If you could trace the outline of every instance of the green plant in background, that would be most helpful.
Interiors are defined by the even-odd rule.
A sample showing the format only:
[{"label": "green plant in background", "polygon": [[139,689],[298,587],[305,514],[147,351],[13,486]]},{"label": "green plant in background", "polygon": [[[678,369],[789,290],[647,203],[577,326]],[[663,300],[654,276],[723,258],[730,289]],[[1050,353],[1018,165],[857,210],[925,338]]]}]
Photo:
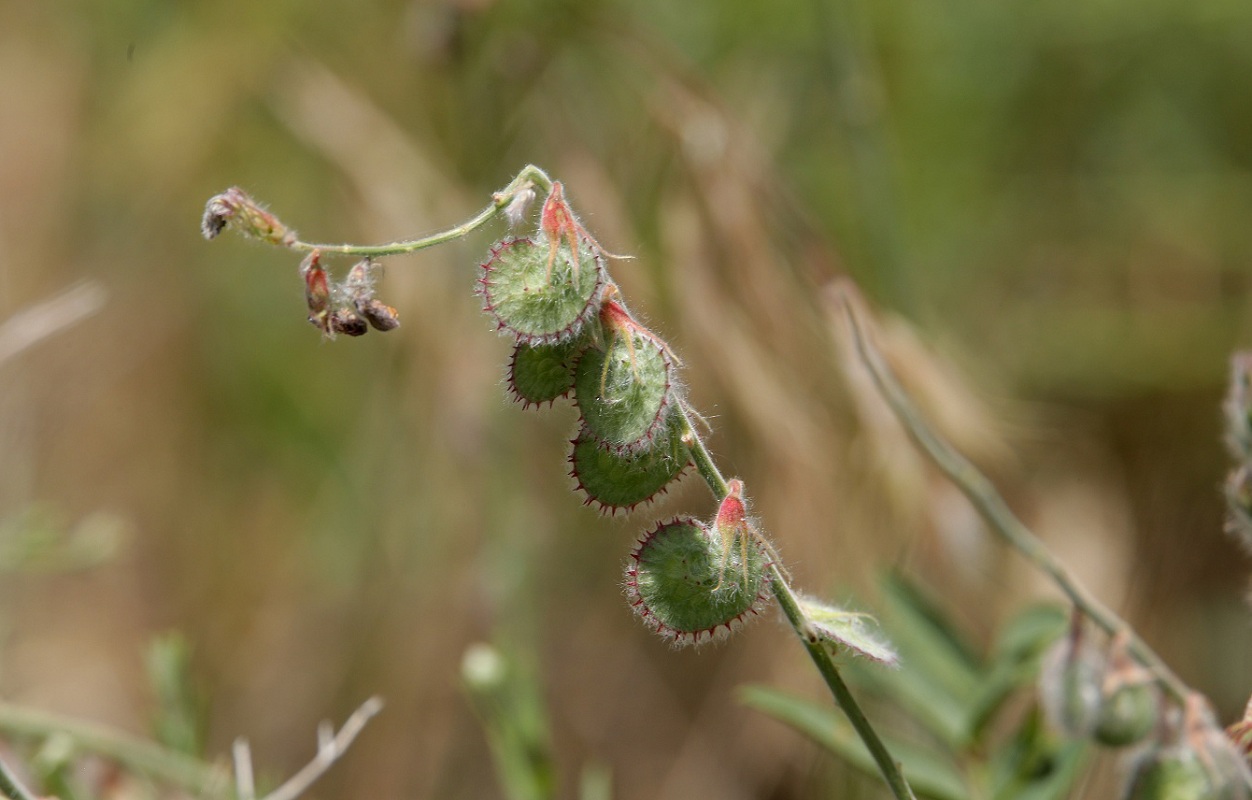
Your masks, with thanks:
[{"label": "green plant in background", "polygon": [[[515,344],[508,368],[509,391],[526,408],[570,397],[579,414],[580,429],[570,446],[571,473],[586,501],[611,514],[646,505],[693,466],[718,502],[708,521],[685,515],[657,522],[640,537],[626,562],[625,583],[630,606],[645,624],[677,647],[722,640],[758,614],[771,597],[778,604],[844,713],[846,724],[822,708],[763,689],[748,690],[746,701],[802,729],[849,761],[880,773],[894,797],[1062,798],[1080,776],[1093,742],[1112,747],[1138,746],[1125,787],[1126,798],[1247,798],[1252,779],[1244,755],[1218,726],[1206,700],[1183,683],[1124,621],[1101,603],[1015,518],[984,476],[927,426],[873,344],[867,313],[850,286],[836,292],[861,359],[883,397],[920,446],[963,491],[993,529],[1051,579],[1073,604],[1069,625],[1055,609],[1030,609],[1005,626],[989,657],[976,657],[936,609],[903,581],[890,582],[885,593],[900,620],[892,627],[912,668],[895,672],[836,663],[839,653],[855,653],[892,666],[897,652],[857,614],[798,594],[774,547],[750,512],[744,484],[721,474],[701,437],[702,417],[688,404],[678,372],[681,363],[667,342],[629,311],[606,267],[613,258],[579,223],[559,183],[529,165],[478,214],[459,226],[425,238],[376,246],[310,244],[236,187],[209,200],[201,226],[208,239],[227,229],[306,254],[300,268],[310,323],[330,338],[398,328],[399,314],[376,297],[375,259],[448,243],[502,216],[516,229],[543,192],[536,234],[505,239],[493,246],[476,279],[484,310]],[[517,796],[544,796],[551,776],[511,757],[542,746],[547,737],[497,703],[484,715],[505,783],[532,786]],[[847,669],[906,712],[925,744],[900,740],[885,744],[851,694],[840,670]],[[1004,724],[1015,689],[1038,681],[1039,704]],[[469,664],[466,680],[476,701],[517,695],[493,690]],[[337,281],[321,263],[332,254],[362,258]],[[1247,429],[1247,402],[1233,400]],[[1247,722],[1232,731],[1246,743]]]}]

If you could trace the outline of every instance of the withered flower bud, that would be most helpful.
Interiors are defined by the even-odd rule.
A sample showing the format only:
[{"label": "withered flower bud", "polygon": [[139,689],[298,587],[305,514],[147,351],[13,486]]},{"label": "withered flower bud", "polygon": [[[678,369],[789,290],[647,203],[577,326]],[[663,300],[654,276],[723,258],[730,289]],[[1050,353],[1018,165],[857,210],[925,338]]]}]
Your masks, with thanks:
[{"label": "withered flower bud", "polygon": [[369,299],[368,301],[356,303],[356,309],[374,328],[382,332],[389,331],[399,327],[400,323],[396,309],[383,303],[376,299]]},{"label": "withered flower bud", "polygon": [[346,335],[355,337],[363,335],[369,331],[365,319],[350,309],[344,308],[333,311],[329,318],[330,329],[333,333]]},{"label": "withered flower bud", "polygon": [[326,272],[320,265],[320,251],[314,249],[301,263],[300,272],[304,280],[306,302],[309,312],[309,322],[326,334],[330,334],[329,320],[330,292]]},{"label": "withered flower bud", "polygon": [[213,197],[207,202],[201,225],[203,235],[208,239],[214,239],[229,224],[246,236],[282,246],[291,246],[296,240],[295,234],[291,231],[274,215],[263,208],[239,187],[232,187]]}]

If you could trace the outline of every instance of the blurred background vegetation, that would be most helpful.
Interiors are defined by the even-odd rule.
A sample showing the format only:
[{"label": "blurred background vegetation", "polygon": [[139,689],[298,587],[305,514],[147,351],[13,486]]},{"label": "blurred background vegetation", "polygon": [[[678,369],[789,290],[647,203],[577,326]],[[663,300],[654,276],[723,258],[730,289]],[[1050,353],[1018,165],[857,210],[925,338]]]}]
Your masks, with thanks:
[{"label": "blurred background vegetation", "polygon": [[0,0],[0,311],[4,319],[84,279],[108,292],[101,312],[0,366],[0,519],[9,538],[104,521],[126,533],[104,564],[52,573],[26,563],[0,586],[0,693],[8,700],[150,733],[160,700],[144,673],[148,642],[170,629],[183,634],[201,701],[195,740],[212,756],[247,734],[258,762],[284,775],[311,757],[314,725],[379,692],[389,705],[315,793],[327,797],[500,797],[482,730],[458,688],[460,656],[472,642],[494,640],[539,679],[566,793],[586,763],[605,765],[620,798],[851,796],[851,778],[797,734],[734,703],[733,687],[752,680],[823,695],[790,633],[765,621],[723,647],[673,653],[634,621],[619,590],[622,565],[635,531],[664,512],[710,513],[708,493],[690,478],[660,505],[624,521],[600,518],[569,495],[564,460],[572,413],[524,414],[501,391],[508,342],[493,335],[470,289],[490,236],[390,262],[380,295],[402,313],[399,332],[326,343],[305,322],[296,258],[231,237],[206,245],[197,228],[204,200],[233,183],[247,188],[311,241],[385,241],[462,221],[530,161],[562,180],[583,221],[609,250],[638,255],[614,269],[628,300],[685,358],[691,397],[717,429],[712,443],[727,470],[740,476],[802,587],[837,599],[871,594],[874,575],[895,566],[926,582],[975,637],[1047,588],[984,537],[965,503],[913,452],[849,361],[823,288],[850,274],[889,317],[886,347],[944,430],[994,475],[1020,513],[1231,719],[1252,689],[1244,559],[1222,534],[1219,408],[1229,351],[1252,341],[1252,5],[1243,0],[1001,3],[839,0],[440,0],[387,2]]}]

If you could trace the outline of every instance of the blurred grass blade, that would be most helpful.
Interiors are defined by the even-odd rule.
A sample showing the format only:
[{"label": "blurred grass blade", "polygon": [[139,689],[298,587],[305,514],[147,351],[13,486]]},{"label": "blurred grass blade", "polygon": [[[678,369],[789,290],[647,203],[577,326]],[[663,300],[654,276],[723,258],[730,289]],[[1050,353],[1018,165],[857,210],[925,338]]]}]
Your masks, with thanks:
[{"label": "blurred grass blade", "polygon": [[982,666],[936,606],[901,576],[886,575],[882,581],[882,623],[907,668],[894,671],[867,669],[855,661],[847,666],[858,682],[899,704],[936,737],[956,751],[961,751],[971,738],[973,713],[984,679]]},{"label": "blurred grass blade", "polygon": [[584,766],[580,775],[580,783],[578,796],[579,800],[612,800],[612,770],[605,764],[594,762]]},{"label": "blurred grass blade", "polygon": [[[830,752],[870,775],[877,776],[878,771],[867,750],[841,712],[765,686],[746,686],[739,689],[739,698],[746,705],[789,725],[810,738]],[[942,800],[968,800],[970,792],[958,768],[940,755],[913,745],[883,737],[888,749],[900,762],[911,787],[918,796]]]},{"label": "blurred grass blade", "polygon": [[469,646],[462,660],[462,684],[485,730],[504,794],[511,800],[548,800],[556,795],[555,770],[546,716],[537,681],[520,668],[515,660],[507,658],[491,645],[480,643]]},{"label": "blurred grass blade", "polygon": [[1037,678],[1039,659],[1047,648],[1066,628],[1068,616],[1056,605],[1036,605],[1023,610],[1004,625],[999,633],[991,655],[992,665],[985,677],[978,696],[971,708],[971,722],[972,734],[976,739],[983,729],[994,717],[996,712],[1015,689],[1033,683]]},{"label": "blurred grass blade", "polygon": [[175,751],[194,756],[200,755],[203,747],[203,701],[196,689],[191,676],[190,661],[191,649],[185,637],[180,632],[171,632],[156,637],[151,641],[146,654],[146,667],[157,701],[157,708],[153,722],[154,738],[163,745]]},{"label": "blurred grass blade", "polygon": [[1092,751],[1085,741],[1070,741],[1048,759],[1045,770],[1027,778],[1020,778],[999,788],[993,796],[994,800],[1064,800],[1071,796],[1074,785],[1081,775],[1090,759]]}]

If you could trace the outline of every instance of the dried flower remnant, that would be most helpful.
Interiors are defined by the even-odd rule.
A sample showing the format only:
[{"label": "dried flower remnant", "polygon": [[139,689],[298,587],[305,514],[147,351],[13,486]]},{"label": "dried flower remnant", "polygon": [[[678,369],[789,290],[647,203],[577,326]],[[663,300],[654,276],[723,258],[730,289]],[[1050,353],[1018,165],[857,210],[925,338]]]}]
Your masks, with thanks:
[{"label": "dried flower remnant", "polygon": [[326,335],[330,335],[330,306],[331,296],[326,272],[320,265],[320,251],[314,249],[301,263],[300,272],[304,280],[306,302],[308,310],[308,321]]},{"label": "dried flower remnant", "polygon": [[277,217],[262,207],[239,187],[232,187],[211,198],[206,204],[201,224],[201,231],[206,239],[214,239],[229,225],[247,237],[286,247],[292,246],[296,241],[295,233],[287,228]]},{"label": "dried flower remnant", "polygon": [[366,258],[351,268],[344,282],[344,289],[357,314],[379,332],[386,332],[399,327],[400,323],[397,310],[375,298],[373,272],[376,263],[372,259]]},{"label": "dried flower remnant", "polygon": [[[528,184],[513,194],[503,208],[503,213],[511,228],[515,228],[522,223],[528,210],[536,198],[536,194],[533,184]],[[498,203],[503,203],[505,198],[497,194],[494,199]]]}]

